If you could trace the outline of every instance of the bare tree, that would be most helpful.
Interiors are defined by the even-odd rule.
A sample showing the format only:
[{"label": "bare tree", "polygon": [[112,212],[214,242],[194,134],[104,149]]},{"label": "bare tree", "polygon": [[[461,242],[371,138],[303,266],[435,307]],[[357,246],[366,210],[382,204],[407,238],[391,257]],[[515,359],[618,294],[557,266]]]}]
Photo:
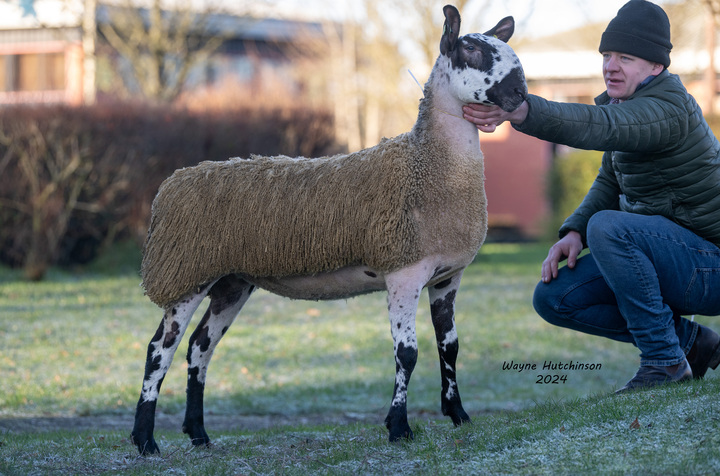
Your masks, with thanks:
[{"label": "bare tree", "polygon": [[[408,30],[407,34],[412,38],[422,52],[423,60],[429,71],[438,55],[438,47],[440,35],[444,18],[441,13],[442,4],[436,0],[416,0],[413,4],[413,8],[408,10],[407,3],[400,0],[396,0],[396,8],[402,8],[412,19],[413,28]],[[454,4],[463,15],[467,9],[467,5],[476,0],[455,0]],[[484,5],[489,3],[493,0],[479,0]],[[465,23],[467,18],[463,16],[463,22]]]},{"label": "bare tree", "polygon": [[720,23],[720,0],[699,0],[704,4],[708,11],[714,18],[716,23]]},{"label": "bare tree", "polygon": [[83,102],[87,105],[94,104],[96,97],[96,57],[97,23],[96,19],[97,11],[97,0],[84,0],[84,7],[82,21],[83,70]]},{"label": "bare tree", "polygon": [[[413,89],[412,81],[407,72],[408,59],[401,55],[399,39],[388,34],[393,25],[388,23],[385,3],[378,0],[367,0],[367,23],[371,28],[365,28],[363,48],[361,54],[359,69],[360,79],[363,92],[363,129],[365,146],[375,145],[383,135],[391,136],[405,131],[415,122],[417,111],[417,94],[403,95],[403,83]],[[436,35],[439,43],[441,28],[437,28]],[[441,15],[441,9],[436,13]]]},{"label": "bare tree", "polygon": [[322,79],[328,92],[325,103],[334,110],[335,142],[346,146],[348,150],[353,151],[376,144],[383,135],[394,135],[405,130],[408,119],[407,111],[412,109],[412,118],[417,111],[414,107],[403,104],[398,88],[406,60],[400,54],[396,39],[386,34],[387,26],[380,1],[367,0],[362,3],[362,20],[355,18],[345,18],[341,21],[326,21],[322,22],[323,38],[313,42],[300,42],[303,46],[296,56],[312,57],[312,64],[303,70],[305,75],[301,82]]},{"label": "bare tree", "polygon": [[348,150],[353,151],[361,149],[362,145],[359,117],[360,112],[357,71],[357,49],[356,45],[359,29],[356,25],[351,22],[347,21],[342,24],[327,21],[323,25],[323,30],[328,41],[327,47],[330,70],[325,74],[335,79],[328,84],[330,91],[330,98],[334,111],[336,141],[341,144],[346,144]]},{"label": "bare tree", "polygon": [[[407,20],[403,23],[410,26],[404,30],[404,35],[412,39],[421,51],[423,60],[429,71],[438,55],[438,45],[444,19],[442,15],[442,7],[446,2],[435,0],[415,0],[409,9],[406,1],[400,0],[394,0],[395,8],[400,9]],[[455,0],[453,3],[463,15],[462,21],[464,33],[483,31],[491,28],[501,18],[485,18],[484,12],[489,11],[491,6],[503,3],[503,0]],[[522,23],[530,17],[534,9],[536,0],[530,0],[522,12],[513,13],[516,23]]]},{"label": "bare tree", "polygon": [[[214,22],[224,11],[212,0],[200,0],[193,2],[166,0],[147,0],[145,8],[139,0],[100,1],[96,0],[58,0],[62,13],[77,15],[77,24],[82,30],[83,64],[83,97],[86,104],[94,103],[96,88],[96,63],[98,30],[114,50],[128,62],[134,80],[142,95],[149,99],[170,103],[181,93],[192,68],[205,61],[228,37],[228,33],[219,28],[220,22]],[[42,28],[49,26],[39,16],[36,8],[37,0],[20,0],[20,5],[26,15],[34,17]],[[235,2],[235,11],[242,11],[246,1]],[[105,13],[100,19],[101,11]]]},{"label": "bare tree", "polygon": [[709,60],[705,72],[704,76],[707,99],[703,106],[703,110],[706,115],[711,116],[715,114],[715,98],[717,91],[717,76],[715,64],[715,51],[717,47],[716,40],[718,26],[720,25],[720,0],[701,0],[707,12],[706,19],[705,47],[708,53]]},{"label": "bare tree", "polygon": [[147,98],[163,102],[172,102],[182,91],[191,69],[204,61],[225,41],[227,35],[212,24],[213,15],[220,14],[220,9],[209,5],[204,9],[196,9],[191,6],[194,2],[173,2],[173,7],[165,7],[163,0],[151,0],[148,8],[138,8],[133,0],[125,0],[118,7],[106,5],[108,19],[98,23],[98,27],[105,39],[129,64],[135,80],[142,94]]},{"label": "bare tree", "polygon": [[30,218],[31,227],[29,231],[27,254],[24,259],[23,268],[27,279],[41,280],[47,269],[55,260],[60,242],[68,227],[71,215],[78,205],[78,199],[93,167],[93,161],[82,151],[83,146],[77,135],[62,137],[57,136],[58,127],[44,132],[37,121],[22,124],[12,123],[0,123],[0,144],[5,150],[4,164],[15,165],[18,171],[17,178],[26,184],[26,195],[20,199],[0,198],[0,206],[14,209]]}]

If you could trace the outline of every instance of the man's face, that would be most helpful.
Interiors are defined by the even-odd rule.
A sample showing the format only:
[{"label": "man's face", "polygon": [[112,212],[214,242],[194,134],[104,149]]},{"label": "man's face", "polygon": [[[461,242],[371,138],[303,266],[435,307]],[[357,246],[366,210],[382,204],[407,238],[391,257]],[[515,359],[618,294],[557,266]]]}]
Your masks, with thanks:
[{"label": "man's face", "polygon": [[648,76],[655,76],[662,72],[663,68],[661,64],[648,61],[638,57],[623,53],[615,52],[603,52],[603,73],[608,95],[612,98],[624,100],[631,96],[635,91],[640,83],[645,80]]}]

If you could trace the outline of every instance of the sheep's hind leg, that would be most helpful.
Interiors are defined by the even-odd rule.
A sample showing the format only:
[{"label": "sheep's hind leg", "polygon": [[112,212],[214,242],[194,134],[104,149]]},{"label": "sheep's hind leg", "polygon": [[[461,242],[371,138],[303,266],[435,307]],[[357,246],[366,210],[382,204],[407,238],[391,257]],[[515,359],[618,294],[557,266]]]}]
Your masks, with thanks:
[{"label": "sheep's hind leg", "polygon": [[189,435],[193,445],[197,446],[208,445],[210,440],[204,428],[203,407],[203,401],[207,369],[215,348],[235,318],[254,290],[254,286],[233,275],[229,275],[219,280],[212,288],[209,293],[211,300],[208,308],[197,328],[190,337],[187,358],[188,366],[187,403],[183,431]]},{"label": "sheep's hind leg", "polygon": [[134,425],[131,435],[131,439],[141,454],[159,453],[159,449],[153,437],[156,405],[163,380],[172,362],[174,354],[185,332],[194,312],[207,294],[210,286],[208,285],[191,297],[165,309],[163,318],[154,336],[148,345],[146,364],[141,393],[137,406]]},{"label": "sheep's hind leg", "polygon": [[456,379],[456,362],[459,349],[459,343],[454,318],[455,298],[461,279],[462,273],[459,273],[435,285],[428,288],[432,320],[435,331],[439,355],[442,384],[441,397],[441,409],[443,414],[450,417],[455,426],[470,422],[470,418],[463,409]]},{"label": "sheep's hind leg", "polygon": [[411,440],[414,436],[407,419],[407,392],[410,379],[417,361],[418,350],[415,326],[415,317],[420,294],[425,281],[423,275],[420,279],[417,275],[421,270],[406,269],[388,276],[386,281],[388,292],[388,306],[394,349],[396,372],[392,402],[385,423],[389,433],[389,441],[393,442],[405,439]]}]

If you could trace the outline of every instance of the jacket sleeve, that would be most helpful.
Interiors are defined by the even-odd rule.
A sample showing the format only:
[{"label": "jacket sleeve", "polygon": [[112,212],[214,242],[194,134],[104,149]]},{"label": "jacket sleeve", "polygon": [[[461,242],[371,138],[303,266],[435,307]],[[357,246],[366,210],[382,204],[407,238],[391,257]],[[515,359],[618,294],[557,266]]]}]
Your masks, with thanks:
[{"label": "jacket sleeve", "polygon": [[559,231],[559,238],[564,237],[568,232],[573,231],[580,233],[584,246],[587,246],[586,234],[588,221],[597,212],[603,210],[615,210],[619,209],[619,201],[620,189],[612,169],[610,152],[606,152],[603,156],[601,167],[595,180],[579,206],[564,222]]},{"label": "jacket sleeve", "polygon": [[581,149],[605,151],[640,152],[656,152],[673,147],[688,133],[687,113],[680,102],[676,104],[671,101],[650,96],[642,96],[614,105],[590,105],[549,101],[534,95],[528,95],[527,100],[529,111],[526,119],[522,124],[513,126],[517,131],[551,142]]}]

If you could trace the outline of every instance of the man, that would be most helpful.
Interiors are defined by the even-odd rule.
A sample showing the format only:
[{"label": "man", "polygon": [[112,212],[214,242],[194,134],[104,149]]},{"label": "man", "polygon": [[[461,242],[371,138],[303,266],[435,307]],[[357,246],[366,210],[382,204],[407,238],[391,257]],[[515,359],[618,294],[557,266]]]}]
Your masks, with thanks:
[{"label": "man", "polygon": [[[596,98],[596,106],[556,103],[531,95],[515,112],[507,113],[494,106],[468,105],[464,107],[465,118],[487,133],[504,121],[509,120],[517,130],[542,139],[579,148],[605,151],[599,173],[583,202],[561,227],[558,242],[550,248],[532,301],[538,314],[552,324],[637,345],[640,352],[640,369],[619,392],[704,376],[708,368],[715,369],[720,362],[720,335],[681,316],[693,314],[720,315],[720,144],[709,129],[695,100],[687,92],[677,76],[669,73],[671,43],[669,18],[659,6],[644,0],[632,0],[623,6],[602,35],[599,50],[602,54],[606,92]],[[586,245],[591,253],[577,258]],[[567,266],[558,269],[559,263],[567,258]]]}]

